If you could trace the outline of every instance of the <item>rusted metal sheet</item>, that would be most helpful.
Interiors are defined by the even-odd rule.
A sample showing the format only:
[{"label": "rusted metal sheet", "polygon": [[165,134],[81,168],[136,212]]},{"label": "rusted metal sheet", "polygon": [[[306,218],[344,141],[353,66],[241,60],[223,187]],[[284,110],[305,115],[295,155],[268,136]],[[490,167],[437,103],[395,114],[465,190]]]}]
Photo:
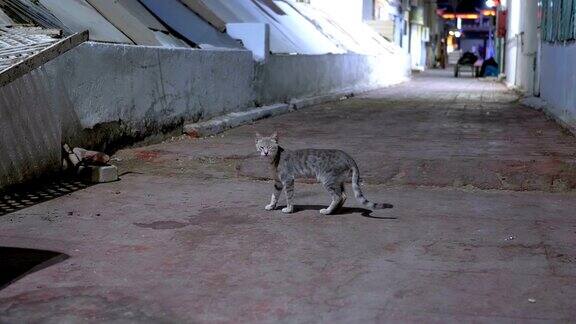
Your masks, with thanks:
[{"label": "rusted metal sheet", "polygon": [[21,32],[16,29],[0,28],[0,60],[0,87],[1,87],[15,80],[88,40],[89,35],[88,31],[74,34],[63,39],[54,39],[46,36],[43,38],[34,38]]}]

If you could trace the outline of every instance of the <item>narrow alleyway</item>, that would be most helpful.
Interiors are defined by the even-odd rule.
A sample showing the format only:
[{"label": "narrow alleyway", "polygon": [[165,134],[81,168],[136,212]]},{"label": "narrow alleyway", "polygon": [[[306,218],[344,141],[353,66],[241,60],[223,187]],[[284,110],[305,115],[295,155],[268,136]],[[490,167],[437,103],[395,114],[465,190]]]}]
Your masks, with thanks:
[{"label": "narrow alleyway", "polygon": [[[542,113],[519,105],[516,96],[499,83],[468,78],[453,79],[448,72],[431,71],[415,77],[413,81],[334,103],[320,105],[231,130],[219,136],[205,139],[180,138],[157,145],[119,151],[114,158],[124,174],[119,182],[94,186],[0,217],[0,246],[52,251],[68,256],[30,273],[0,291],[0,324],[49,320],[54,323],[79,320],[138,322],[314,322],[339,323],[366,322],[528,322],[576,321],[576,140]],[[255,153],[253,132],[269,133],[278,130],[281,144],[290,149],[310,147],[343,149],[355,157],[363,174],[365,195],[371,200],[393,204],[395,208],[369,213],[350,198],[340,215],[322,216],[317,211],[330,201],[319,185],[305,182],[296,183],[297,213],[290,215],[263,210],[272,188],[265,165]]]}]

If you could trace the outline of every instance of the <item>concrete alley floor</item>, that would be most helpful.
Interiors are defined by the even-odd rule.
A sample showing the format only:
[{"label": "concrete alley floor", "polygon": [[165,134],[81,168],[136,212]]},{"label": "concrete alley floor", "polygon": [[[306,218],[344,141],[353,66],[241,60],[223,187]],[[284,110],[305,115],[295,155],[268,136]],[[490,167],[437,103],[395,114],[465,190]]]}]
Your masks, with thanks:
[{"label": "concrete alley floor", "polygon": [[[453,79],[447,72],[430,72],[417,76],[411,82],[357,96],[349,100],[317,106],[228,131],[221,136],[204,139],[181,138],[161,144],[121,151],[115,157],[123,175],[120,182],[98,185],[0,217],[0,246],[54,251],[66,255],[40,267],[0,291],[0,323],[41,322],[54,323],[75,322],[158,323],[204,322],[217,323],[292,322],[358,323],[371,322],[449,322],[524,323],[576,321],[576,140],[541,113],[518,105],[516,96],[499,83],[465,78]],[[308,147],[340,148],[356,158],[364,178],[364,192],[370,200],[394,204],[395,208],[368,213],[351,198],[340,215],[322,216],[317,211],[330,201],[319,185],[304,181],[296,184],[297,213],[290,215],[263,210],[272,188],[265,165],[254,153],[254,131],[264,133],[279,130],[282,145],[289,149]]]}]

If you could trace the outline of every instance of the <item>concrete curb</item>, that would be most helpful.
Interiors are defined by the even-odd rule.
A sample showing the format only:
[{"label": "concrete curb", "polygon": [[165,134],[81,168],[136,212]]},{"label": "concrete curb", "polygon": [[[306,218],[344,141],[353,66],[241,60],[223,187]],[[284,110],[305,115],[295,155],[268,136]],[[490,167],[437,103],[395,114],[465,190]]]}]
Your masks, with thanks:
[{"label": "concrete curb", "polygon": [[190,136],[196,138],[204,137],[221,133],[229,129],[261,119],[278,115],[289,112],[291,108],[289,104],[277,104],[258,108],[243,112],[234,112],[204,122],[188,124],[184,125],[183,131]]},{"label": "concrete curb", "polygon": [[383,87],[381,85],[376,87],[361,87],[353,89],[342,90],[342,91],[319,96],[305,98],[293,99],[287,104],[276,104],[253,109],[242,112],[235,112],[220,116],[204,122],[185,124],[183,128],[184,133],[194,138],[199,138],[219,134],[229,129],[253,122],[257,120],[279,115],[311,106],[328,102],[332,102],[352,97],[356,94],[378,89]]},{"label": "concrete curb", "polygon": [[349,98],[354,96],[354,92],[350,91],[345,91],[347,92],[335,93],[313,97],[308,98],[294,99],[290,101],[290,105],[293,110],[298,110],[307,107],[324,103],[329,102],[337,101],[343,98]]},{"label": "concrete curb", "polygon": [[289,104],[278,104],[257,108],[242,112],[234,112],[203,122],[197,123],[185,124],[183,128],[183,132],[191,137],[198,138],[219,134],[229,129],[243,125],[258,120],[279,115],[314,105],[339,100],[343,98],[348,98],[354,95],[351,91],[346,91],[339,93],[335,93],[319,96],[307,98],[295,99],[291,100]]},{"label": "concrete curb", "polygon": [[525,97],[520,99],[519,101],[522,105],[538,110],[542,110],[547,109],[547,102],[539,97],[529,96],[530,97]]}]

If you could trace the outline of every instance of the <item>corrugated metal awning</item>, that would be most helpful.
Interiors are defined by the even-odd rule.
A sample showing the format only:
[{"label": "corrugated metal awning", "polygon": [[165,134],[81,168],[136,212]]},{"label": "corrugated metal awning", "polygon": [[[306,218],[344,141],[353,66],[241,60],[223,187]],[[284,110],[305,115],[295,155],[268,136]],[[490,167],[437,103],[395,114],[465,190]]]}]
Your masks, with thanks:
[{"label": "corrugated metal awning", "polygon": [[289,5],[300,13],[308,20],[315,25],[318,30],[319,30],[341,48],[351,52],[363,54],[391,54],[400,51],[398,47],[384,38],[369,26],[365,23],[342,19],[339,17],[334,17],[310,5],[291,1],[284,1],[285,5]]},{"label": "corrugated metal awning", "polygon": [[133,15],[121,4],[115,1],[105,0],[85,0],[91,5],[105,18],[113,25],[122,32],[136,44],[152,46],[161,46],[161,42],[157,39],[152,31],[137,18]]},{"label": "corrugated metal awning", "polygon": [[[137,0],[118,0],[111,2],[104,0],[106,2],[120,6],[119,11],[127,11],[132,17],[138,21],[140,26],[145,27],[148,31],[153,33],[155,38],[160,45],[166,47],[184,47],[188,48],[190,47],[184,40],[179,38],[171,33],[169,31],[157,18],[152,15],[148,9]],[[120,24],[114,23],[114,18],[107,15],[105,15],[110,21],[139,45],[146,45],[129,36],[129,31],[123,29]]]},{"label": "corrugated metal awning", "polygon": [[62,22],[69,29],[74,32],[79,32],[85,30],[89,30],[90,34],[90,40],[105,42],[133,44],[131,40],[108,21],[95,9],[84,0],[38,0],[44,6]]},{"label": "corrugated metal awning", "polygon": [[0,0],[0,7],[16,24],[24,24],[37,25],[46,28],[52,28],[61,29],[66,34],[70,34],[73,32],[65,27],[60,20],[56,17],[46,8],[41,5],[34,3],[29,0]]},{"label": "corrugated metal awning", "polygon": [[200,0],[181,0],[184,4],[197,14],[203,18],[213,26],[221,32],[225,32],[226,28],[226,22],[219,17],[213,12]]},{"label": "corrugated metal awning", "polygon": [[199,16],[178,0],[140,0],[152,13],[179,34],[193,43],[203,47],[211,46],[215,47],[234,48],[242,48],[241,45],[226,34],[222,33],[202,19]]},{"label": "corrugated metal awning", "polygon": [[0,26],[10,25],[14,24],[13,23],[12,19],[5,14],[1,9],[0,11]]},{"label": "corrugated metal awning", "polygon": [[168,29],[151,14],[138,0],[115,0],[119,3],[127,10],[129,11],[143,23],[149,28],[153,30],[158,31],[168,32]]},{"label": "corrugated metal awning", "polygon": [[[185,41],[170,33],[164,25],[137,0],[17,0],[0,0],[0,8],[5,8],[7,15],[3,16],[0,11],[0,26],[17,24],[36,25],[46,28],[55,28],[62,29],[66,35],[89,29],[91,40],[103,42],[133,44],[153,46],[178,47],[191,47]],[[4,19],[10,23],[3,23]]]},{"label": "corrugated metal awning", "polygon": [[344,51],[322,33],[308,20],[286,3],[281,1],[263,0],[201,0],[210,10],[227,23],[267,23],[270,27],[270,50],[274,53],[315,54],[338,53],[343,53]]}]

